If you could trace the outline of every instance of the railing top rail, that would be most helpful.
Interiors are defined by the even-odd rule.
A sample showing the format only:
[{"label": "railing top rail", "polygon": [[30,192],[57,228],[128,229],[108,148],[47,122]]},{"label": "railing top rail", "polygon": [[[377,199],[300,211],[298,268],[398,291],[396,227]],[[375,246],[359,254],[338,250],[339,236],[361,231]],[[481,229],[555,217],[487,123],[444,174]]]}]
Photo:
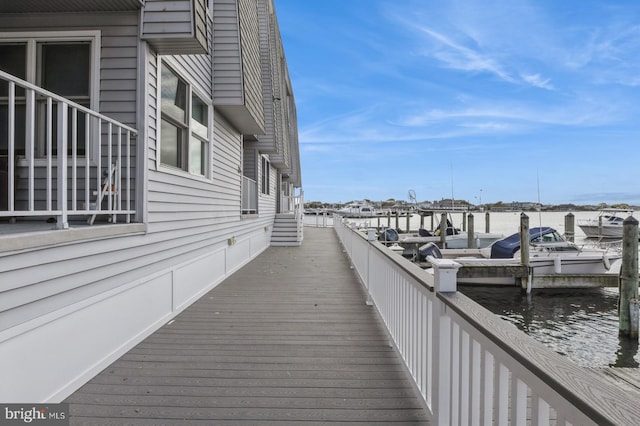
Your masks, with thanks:
[{"label": "railing top rail", "polygon": [[137,135],[137,130],[107,116],[101,114],[91,109],[76,103],[54,93],[16,77],[10,74],[0,70],[0,79],[8,80],[26,89],[32,90],[37,93],[44,96],[49,97],[59,102],[63,102],[87,114],[95,117],[107,122],[109,122],[131,132],[133,135]]},{"label": "railing top rail", "polygon": [[[427,273],[417,265],[410,262],[387,249],[383,244],[377,241],[371,241],[371,246],[377,250],[382,255],[386,257],[400,268],[419,284],[423,286],[426,289],[432,292],[434,291],[434,284],[433,280],[429,280],[430,275],[424,275]],[[340,215],[334,214],[333,219],[334,227],[340,224],[343,218]],[[355,232],[353,233],[366,241],[367,238],[362,232]]]},{"label": "railing top rail", "polygon": [[497,316],[459,292],[449,293],[437,293],[437,297],[447,306],[500,348],[522,366],[538,377],[560,395],[600,425],[617,424],[630,424],[638,419],[636,413],[640,412],[640,404],[635,395],[630,396],[612,383],[602,381],[600,375],[579,366],[513,327]]}]

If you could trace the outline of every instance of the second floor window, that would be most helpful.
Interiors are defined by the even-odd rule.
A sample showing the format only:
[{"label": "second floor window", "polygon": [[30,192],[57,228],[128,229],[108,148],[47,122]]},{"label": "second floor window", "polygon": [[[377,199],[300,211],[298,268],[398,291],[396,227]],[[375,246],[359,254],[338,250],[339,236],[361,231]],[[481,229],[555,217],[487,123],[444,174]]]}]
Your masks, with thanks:
[{"label": "second floor window", "polygon": [[161,77],[161,122],[160,159],[162,164],[167,166],[185,171],[191,174],[208,177],[209,133],[210,109],[208,104],[196,94],[192,86],[166,65],[162,62]]}]

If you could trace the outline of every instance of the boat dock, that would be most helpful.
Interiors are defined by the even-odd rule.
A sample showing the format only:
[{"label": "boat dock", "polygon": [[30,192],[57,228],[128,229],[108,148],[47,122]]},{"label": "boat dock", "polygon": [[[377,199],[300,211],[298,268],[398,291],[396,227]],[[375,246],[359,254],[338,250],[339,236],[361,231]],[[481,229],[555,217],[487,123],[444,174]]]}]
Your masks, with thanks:
[{"label": "boat dock", "polygon": [[377,422],[420,425],[429,423],[428,412],[396,349],[389,346],[389,337],[375,309],[365,304],[366,296],[332,229],[318,229],[306,227],[304,243],[299,247],[271,247],[208,293],[178,316],[120,358],[66,400],[70,405],[71,424],[185,425],[192,424],[323,424],[332,422],[367,425]]}]

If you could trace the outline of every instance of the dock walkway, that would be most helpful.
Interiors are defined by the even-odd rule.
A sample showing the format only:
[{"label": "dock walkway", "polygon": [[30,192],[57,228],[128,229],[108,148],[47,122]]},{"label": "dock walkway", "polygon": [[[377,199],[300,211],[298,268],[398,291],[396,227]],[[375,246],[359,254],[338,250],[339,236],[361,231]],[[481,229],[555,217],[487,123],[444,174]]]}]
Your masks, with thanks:
[{"label": "dock walkway", "polygon": [[306,227],[304,243],[299,247],[271,247],[226,280],[107,368],[66,400],[70,405],[71,424],[98,425],[243,425],[320,424],[343,423],[368,425],[378,423],[429,425],[428,413],[396,350],[389,347],[387,334],[375,310],[365,304],[366,297],[333,230]]}]

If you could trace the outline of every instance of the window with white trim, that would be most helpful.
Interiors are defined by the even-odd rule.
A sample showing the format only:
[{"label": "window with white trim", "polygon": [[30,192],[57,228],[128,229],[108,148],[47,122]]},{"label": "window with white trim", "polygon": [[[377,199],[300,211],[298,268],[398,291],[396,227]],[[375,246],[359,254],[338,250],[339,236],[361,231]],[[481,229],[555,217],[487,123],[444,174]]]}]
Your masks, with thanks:
[{"label": "window with white trim", "polygon": [[270,163],[266,156],[261,156],[261,193],[266,195],[270,195]]},{"label": "window with white trim", "polygon": [[210,117],[210,106],[195,91],[193,87],[175,71],[162,61],[161,66],[161,120],[160,143],[160,160],[162,165],[181,170],[197,176],[208,177],[208,165]]}]

